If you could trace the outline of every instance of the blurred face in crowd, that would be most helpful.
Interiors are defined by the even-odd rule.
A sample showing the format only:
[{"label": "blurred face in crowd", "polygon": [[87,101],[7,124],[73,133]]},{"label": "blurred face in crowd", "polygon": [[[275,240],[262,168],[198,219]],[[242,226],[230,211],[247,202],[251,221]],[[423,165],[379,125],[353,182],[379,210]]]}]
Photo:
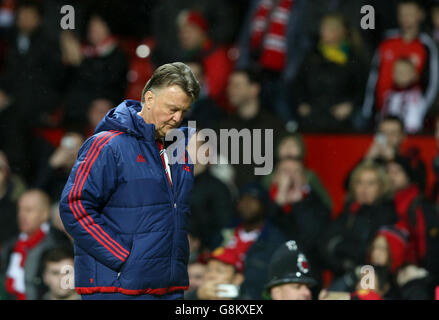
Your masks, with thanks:
[{"label": "blurred face in crowd", "polygon": [[434,6],[436,7],[431,8],[431,20],[433,24],[434,28],[439,29],[439,8],[438,6]]},{"label": "blurred face in crowd", "polygon": [[[43,276],[43,280],[47,287],[48,287],[51,294],[52,298],[59,299],[65,299],[75,293],[74,289],[66,288],[69,281],[65,281],[64,277],[69,276],[74,276],[69,272],[72,272],[74,265],[73,259],[67,259],[69,258],[58,261],[59,262],[50,261],[46,263],[45,270]],[[71,282],[74,279],[69,279]],[[66,283],[66,286],[61,285]]]},{"label": "blurred face in crowd", "polygon": [[394,192],[401,190],[405,188],[409,185],[410,181],[409,178],[403,169],[400,165],[394,162],[390,162],[387,166],[387,172],[389,180],[390,189],[393,193]]},{"label": "blurred face in crowd", "polygon": [[92,127],[92,128],[96,128],[100,121],[104,118],[106,114],[113,106],[112,102],[106,99],[94,99],[90,105],[88,115],[89,122]]},{"label": "blurred face in crowd", "polygon": [[260,200],[250,195],[243,195],[240,199],[237,206],[238,212],[240,217],[244,223],[255,223],[260,221],[264,216],[264,208]]},{"label": "blurred face in crowd", "polygon": [[[6,187],[7,176],[8,170],[6,156],[1,152],[0,153],[0,193],[3,186],[5,186],[6,189]],[[0,194],[0,198],[1,197],[4,195]],[[3,191],[6,192],[6,190]]]},{"label": "blurred face in crowd", "polygon": [[50,209],[50,203],[46,202],[42,195],[38,192],[31,191],[23,194],[19,200],[18,205],[18,220],[19,230],[24,233],[31,235],[36,231],[37,231],[42,224],[49,219]]},{"label": "blurred face in crowd", "polygon": [[300,188],[306,184],[306,179],[304,167],[302,162],[298,160],[292,159],[284,159],[279,163],[278,168],[278,173],[282,176],[289,177],[292,184],[296,187]]},{"label": "blurred face in crowd", "polygon": [[247,75],[242,72],[235,72],[230,75],[228,82],[227,91],[228,98],[230,102],[233,106],[238,108],[245,105],[250,102],[257,98],[259,93],[259,85],[255,83],[250,82]]},{"label": "blurred face in crowd", "polygon": [[354,195],[355,199],[359,204],[364,205],[362,204],[370,205],[374,203],[379,197],[380,193],[379,179],[377,173],[373,170],[365,169],[367,170],[363,170],[357,175],[356,180],[353,185],[354,191]]},{"label": "blurred face in crowd", "polygon": [[406,88],[416,82],[417,78],[417,73],[414,64],[409,61],[405,60],[398,60],[395,64],[393,70],[393,76],[394,84],[395,84],[397,88]]},{"label": "blurred face in crowd", "polygon": [[95,45],[95,46],[100,44],[107,39],[110,35],[110,30],[108,26],[105,22],[104,20],[97,16],[93,16],[90,20],[89,22],[88,29],[87,38],[90,44]]},{"label": "blurred face in crowd", "polygon": [[390,261],[388,244],[386,239],[385,237],[380,235],[375,238],[372,244],[371,248],[370,259],[370,263],[373,265],[380,266],[384,266],[389,265]]},{"label": "blurred face in crowd", "polygon": [[187,63],[187,64],[191,70],[195,77],[198,81],[200,85],[200,87],[203,87],[204,83],[204,74],[202,65],[200,63],[192,62]]},{"label": "blurred face in crowd", "polygon": [[279,145],[278,150],[278,155],[279,159],[286,157],[300,158],[302,157],[302,153],[298,140],[294,138],[290,137],[283,139]]},{"label": "blurred face in crowd", "polygon": [[190,287],[189,286],[189,291],[193,291],[197,289],[203,282],[203,279],[206,272],[207,267],[203,264],[198,262],[194,262],[194,263],[188,265],[188,271]]},{"label": "blurred face in crowd", "polygon": [[311,300],[312,296],[310,290],[306,284],[296,283],[289,283],[280,285],[271,288],[271,295],[273,300]]},{"label": "blurred face in crowd", "polygon": [[405,137],[405,133],[399,121],[393,120],[386,120],[379,123],[378,133],[379,133],[385,136],[386,145],[396,151],[398,151]]},{"label": "blurred face in crowd", "polygon": [[215,259],[210,259],[207,265],[206,272],[203,281],[210,281],[218,283],[229,284],[237,284],[238,274],[233,266],[220,261]]},{"label": "blurred face in crowd", "polygon": [[346,31],[342,21],[338,18],[334,17],[328,17],[322,20],[320,30],[320,39],[323,44],[330,45],[336,45],[342,42],[346,37]]},{"label": "blurred face in crowd", "polygon": [[412,30],[416,30],[420,28],[420,24],[421,24],[424,18],[424,14],[422,9],[418,5],[414,3],[406,3],[400,4],[397,8],[397,16],[400,28],[404,31]]},{"label": "blurred face in crowd", "polygon": [[197,25],[186,21],[186,17],[183,15],[179,17],[178,26],[178,36],[181,47],[185,50],[194,50],[200,48],[205,40],[207,36],[203,29],[202,29]]},{"label": "blurred face in crowd", "polygon": [[17,13],[17,26],[20,31],[21,32],[25,34],[30,34],[39,26],[41,22],[41,18],[38,11],[35,8],[31,7],[20,7]]},{"label": "blurred face in crowd", "polygon": [[164,137],[169,131],[178,127],[189,109],[192,102],[190,97],[177,85],[173,85],[171,86],[150,90],[145,93],[145,102],[140,115],[144,118],[146,122],[155,125],[156,135],[158,137]]}]

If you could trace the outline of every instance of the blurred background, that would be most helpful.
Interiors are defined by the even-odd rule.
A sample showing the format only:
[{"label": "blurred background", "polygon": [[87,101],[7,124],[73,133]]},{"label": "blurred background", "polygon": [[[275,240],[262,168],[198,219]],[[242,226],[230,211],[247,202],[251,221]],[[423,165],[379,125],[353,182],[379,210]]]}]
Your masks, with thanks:
[{"label": "blurred background", "polygon": [[[140,100],[141,91],[156,67],[167,62],[182,61],[189,65],[202,86],[202,92],[184,121],[197,120],[197,128],[274,129],[274,170],[269,176],[254,176],[255,163],[235,165],[195,165],[189,236],[191,254],[189,268],[190,282],[189,299],[213,299],[208,283],[233,283],[238,286],[240,299],[260,299],[269,277],[269,263],[273,252],[285,240],[294,239],[308,258],[313,276],[319,284],[311,289],[315,299],[321,289],[354,293],[361,278],[358,267],[368,264],[378,267],[376,295],[384,299],[434,299],[439,279],[439,78],[439,1],[395,0],[377,1],[349,0],[112,0],[106,1],[0,0],[0,299],[77,299],[74,289],[59,288],[62,265],[73,265],[72,244],[60,221],[57,202],[81,146],[107,112],[125,99]],[[74,30],[62,30],[60,8],[67,3],[74,8]],[[360,24],[364,4],[374,7],[374,29],[362,29]],[[234,269],[229,278],[209,264],[213,258]],[[227,253],[218,255],[218,247]]]}]

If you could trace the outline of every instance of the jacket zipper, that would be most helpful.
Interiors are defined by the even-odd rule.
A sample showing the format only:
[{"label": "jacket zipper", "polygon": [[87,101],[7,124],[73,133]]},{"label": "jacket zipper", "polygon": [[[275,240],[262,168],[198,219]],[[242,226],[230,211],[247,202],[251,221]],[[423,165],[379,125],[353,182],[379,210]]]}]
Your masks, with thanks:
[{"label": "jacket zipper", "polygon": [[[156,158],[158,161],[160,168],[162,168],[162,179],[164,179],[167,186],[169,196],[171,200],[170,204],[173,211],[174,220],[174,228],[172,244],[171,254],[171,272],[170,279],[172,283],[174,280],[174,265],[172,262],[172,260],[174,257],[176,233],[175,231],[178,230],[177,207],[174,184],[173,182],[171,187],[164,167],[162,161],[159,151],[156,144],[155,148],[156,152],[154,153]],[[169,173],[171,176],[171,168],[169,165]],[[177,180],[175,178],[174,182]]]}]

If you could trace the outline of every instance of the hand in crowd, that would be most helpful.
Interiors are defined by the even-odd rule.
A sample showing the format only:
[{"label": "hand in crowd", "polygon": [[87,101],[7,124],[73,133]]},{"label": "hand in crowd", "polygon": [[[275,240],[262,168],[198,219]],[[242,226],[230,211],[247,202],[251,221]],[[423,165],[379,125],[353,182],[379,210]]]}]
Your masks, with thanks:
[{"label": "hand in crowd", "polygon": [[303,103],[299,105],[298,110],[299,115],[303,117],[308,117],[311,112],[311,107],[310,105],[306,103]]},{"label": "hand in crowd", "polygon": [[1,111],[7,108],[10,104],[10,97],[2,90],[0,90],[0,111]]},{"label": "hand in crowd", "polygon": [[400,288],[409,282],[417,279],[421,279],[427,276],[428,275],[428,271],[423,268],[419,267],[415,265],[407,265],[407,266],[403,268],[398,272],[397,277],[397,283]]},{"label": "hand in crowd", "polygon": [[80,147],[83,142],[83,138],[79,134],[73,133],[69,133],[64,136],[59,147],[55,151],[51,156],[49,160],[49,164],[52,168],[56,169],[61,168],[71,169],[74,164]]},{"label": "hand in crowd", "polygon": [[319,300],[351,300],[349,292],[339,292],[329,291],[325,289],[322,289],[319,294],[318,299]]},{"label": "hand in crowd", "polygon": [[72,32],[68,31],[63,31],[60,36],[60,44],[62,55],[62,59],[63,63],[67,65],[78,66],[82,63],[83,55],[81,49],[81,44],[79,40],[75,36]]},{"label": "hand in crowd", "polygon": [[353,109],[353,106],[351,102],[345,102],[332,106],[331,111],[331,112],[336,119],[340,121],[344,120],[349,117],[352,113]]},{"label": "hand in crowd", "polygon": [[199,299],[202,300],[230,300],[230,298],[227,298],[221,297],[217,294],[222,290],[217,286],[222,283],[221,282],[216,280],[205,280],[202,285],[198,288],[197,293]]},{"label": "hand in crowd", "polygon": [[380,157],[384,158],[386,160],[390,160],[394,158],[395,154],[395,153],[394,149],[389,146],[388,145],[383,136],[379,135],[377,135],[374,140],[374,141],[366,155],[366,159],[372,160],[376,159]]},{"label": "hand in crowd", "polygon": [[295,164],[284,161],[277,169],[274,176],[274,181],[278,186],[278,191],[275,200],[278,205],[283,205],[287,203],[295,203],[301,201],[303,198],[303,194],[302,189],[306,184],[306,180],[302,171],[303,170],[293,167],[289,167]]}]

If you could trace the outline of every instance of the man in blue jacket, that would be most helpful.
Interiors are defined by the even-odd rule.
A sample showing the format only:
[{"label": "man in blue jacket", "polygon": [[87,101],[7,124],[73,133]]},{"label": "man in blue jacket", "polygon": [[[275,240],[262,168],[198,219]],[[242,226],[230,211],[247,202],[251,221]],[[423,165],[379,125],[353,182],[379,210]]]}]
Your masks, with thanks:
[{"label": "man in blue jacket", "polygon": [[[142,93],[141,102],[127,99],[109,112],[96,128],[95,134],[86,141],[79,151],[77,159],[61,196],[60,213],[65,228],[74,239],[75,255],[75,290],[85,299],[181,299],[188,286],[187,266],[189,254],[187,235],[187,226],[189,210],[189,195],[193,182],[193,165],[188,163],[169,164],[165,150],[166,144],[164,138],[167,133],[178,127],[188,109],[199,93],[199,84],[190,70],[185,64],[178,62],[159,66],[147,83]],[[184,132],[186,146],[188,138],[188,129],[178,128]]]}]

